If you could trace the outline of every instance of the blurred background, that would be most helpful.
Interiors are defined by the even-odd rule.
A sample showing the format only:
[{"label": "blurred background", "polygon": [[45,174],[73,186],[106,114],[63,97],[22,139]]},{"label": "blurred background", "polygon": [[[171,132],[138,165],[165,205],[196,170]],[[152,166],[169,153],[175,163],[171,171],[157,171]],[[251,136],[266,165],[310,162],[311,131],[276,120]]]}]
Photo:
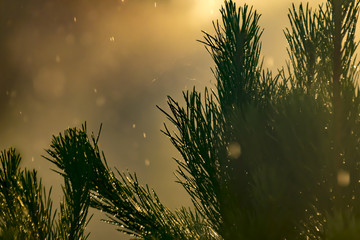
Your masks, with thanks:
[{"label": "blurred background", "polygon": [[[41,157],[49,146],[52,136],[70,127],[81,126],[86,120],[89,131],[97,132],[101,123],[103,127],[99,144],[107,157],[109,165],[124,171],[137,172],[140,181],[154,188],[164,203],[172,209],[191,205],[186,193],[175,181],[176,165],[172,158],[181,158],[161,131],[165,117],[155,106],[166,108],[166,96],[169,95],[182,102],[182,91],[195,87],[201,91],[205,86],[213,88],[215,82],[210,69],[213,65],[211,59],[201,43],[195,41],[203,38],[201,31],[213,32],[211,21],[219,18],[219,9],[223,0],[66,0],[0,0],[0,148],[16,147],[24,158],[24,167],[37,169],[48,190],[52,185],[54,205],[59,206],[62,179],[49,169],[54,167]],[[240,4],[247,3],[254,6],[262,15],[260,23],[265,30],[262,37],[264,65],[274,71],[284,65],[287,56],[285,39],[282,31],[288,24],[287,15],[291,2],[287,0],[250,0],[236,2]],[[96,212],[87,229],[92,233],[89,239],[128,239],[112,226],[99,221],[103,216]],[[312,0],[311,6],[321,2]],[[301,1],[294,1],[296,5]]]}]

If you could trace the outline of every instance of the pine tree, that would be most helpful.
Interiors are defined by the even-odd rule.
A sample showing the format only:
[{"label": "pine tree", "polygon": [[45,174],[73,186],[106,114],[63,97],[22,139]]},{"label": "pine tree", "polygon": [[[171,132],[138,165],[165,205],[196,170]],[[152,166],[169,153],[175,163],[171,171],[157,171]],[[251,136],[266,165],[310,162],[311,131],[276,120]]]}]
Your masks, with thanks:
[{"label": "pine tree", "polygon": [[[215,34],[204,33],[203,43],[216,64],[213,70],[216,81],[216,91],[205,88],[203,94],[195,89],[182,93],[186,104],[182,107],[175,99],[168,97],[168,110],[161,109],[171,126],[165,123],[163,131],[183,157],[176,160],[178,181],[192,198],[193,207],[170,211],[151,188],[139,184],[136,174],[113,171],[107,164],[105,156],[98,146],[100,132],[96,135],[87,133],[86,124],[79,128],[71,128],[54,138],[45,158],[56,165],[58,173],[64,177],[64,198],[56,221],[51,209],[50,193],[46,194],[35,172],[20,170],[21,157],[12,149],[3,152],[0,158],[2,165],[0,169],[0,196],[1,206],[0,219],[1,239],[86,239],[85,227],[89,220],[88,209],[92,207],[106,213],[107,222],[116,226],[118,230],[142,239],[270,239],[317,239],[322,240],[357,239],[360,233],[360,98],[357,84],[359,63],[356,59],[355,31],[358,17],[360,0],[328,0],[313,11],[308,5],[293,6],[289,11],[290,26],[284,33],[289,45],[287,50],[289,57],[286,67],[275,73],[263,69],[260,55],[262,30],[259,26],[260,14],[246,4],[238,9],[232,0],[227,0],[221,10],[222,19],[213,23]],[[15,237],[10,237],[9,232],[16,232]]]}]

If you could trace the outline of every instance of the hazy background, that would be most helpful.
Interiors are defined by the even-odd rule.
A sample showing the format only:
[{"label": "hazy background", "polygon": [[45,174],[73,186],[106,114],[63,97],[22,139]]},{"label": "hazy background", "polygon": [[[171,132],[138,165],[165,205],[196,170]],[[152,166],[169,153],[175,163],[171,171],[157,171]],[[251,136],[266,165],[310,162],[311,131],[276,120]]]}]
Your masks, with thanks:
[{"label": "hazy background", "polygon": [[[0,148],[16,147],[21,153],[26,167],[37,169],[47,187],[53,186],[53,198],[57,207],[61,196],[60,184],[63,180],[50,170],[51,165],[41,157],[49,146],[52,136],[69,127],[80,126],[85,120],[90,131],[97,132],[101,122],[104,126],[99,144],[106,155],[110,165],[122,170],[136,171],[141,182],[152,186],[166,205],[173,209],[190,203],[184,190],[175,183],[174,173],[176,166],[171,157],[179,157],[165,136],[160,133],[165,118],[155,105],[166,107],[166,96],[170,95],[181,101],[181,91],[197,86],[200,91],[206,86],[213,87],[214,80],[210,70],[212,62],[204,48],[196,39],[202,39],[201,29],[212,33],[211,21],[219,18],[218,9],[224,1],[218,0],[85,0],[0,0]],[[286,56],[286,44],[282,31],[287,25],[287,10],[292,4],[287,0],[254,0],[237,2],[248,2],[263,14],[260,23],[265,29],[263,36],[264,65],[274,70],[284,65]],[[90,239],[127,239],[112,226],[99,222],[100,215],[96,213],[88,228],[91,233]],[[319,1],[312,1],[313,6]]]}]

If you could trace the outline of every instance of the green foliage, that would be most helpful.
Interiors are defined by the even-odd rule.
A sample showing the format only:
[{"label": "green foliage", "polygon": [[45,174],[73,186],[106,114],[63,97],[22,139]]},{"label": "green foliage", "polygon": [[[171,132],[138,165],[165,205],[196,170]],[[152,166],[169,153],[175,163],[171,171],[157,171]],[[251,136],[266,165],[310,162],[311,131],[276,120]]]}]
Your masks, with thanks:
[{"label": "green foliage", "polygon": [[53,235],[52,229],[54,218],[54,214],[52,214],[52,202],[50,198],[51,190],[47,193],[41,182],[37,177],[37,171],[21,170],[20,165],[22,160],[20,156],[13,148],[1,152],[0,161],[1,162],[0,175],[0,239],[19,239],[23,240],[30,239],[52,239]]},{"label": "green foliage", "polygon": [[64,179],[64,186],[62,186],[64,198],[60,206],[60,215],[59,220],[56,225],[56,239],[87,239],[89,234],[85,234],[85,228],[89,220],[87,220],[88,211],[90,204],[90,177],[84,169],[86,169],[89,163],[89,159],[93,150],[91,145],[87,144],[87,137],[86,132],[79,132],[73,129],[70,129],[65,132],[64,136],[53,137],[53,139],[50,148],[47,152],[50,157],[44,157],[48,160],[56,165],[61,171],[56,170]]},{"label": "green foliage", "polygon": [[246,104],[253,99],[258,97],[258,86],[260,78],[260,69],[259,62],[261,46],[259,41],[262,32],[259,27],[258,23],[260,16],[256,11],[253,11],[246,5],[238,10],[234,2],[230,1],[225,3],[225,7],[220,10],[222,17],[222,27],[218,21],[213,23],[215,31],[214,36],[204,32],[204,43],[212,57],[216,66],[214,73],[217,80],[217,86],[218,96],[220,100],[220,105],[223,112],[232,111],[232,108],[239,105]]},{"label": "green foliage", "polygon": [[[98,209],[107,214],[108,219],[106,221],[117,226],[119,231],[123,232],[146,239],[200,239],[200,235],[206,234],[207,230],[202,226],[202,220],[199,216],[184,209],[173,213],[162,204],[154,191],[140,185],[135,174],[117,172],[117,176],[107,165],[105,155],[99,150],[98,143],[98,137],[93,136],[89,138],[86,131],[86,125],[79,129],[73,128],[67,130],[64,135],[54,137],[51,145],[52,149],[47,151],[51,157],[47,159],[54,163],[62,170],[61,174],[71,183],[72,189],[77,189],[80,194],[84,198],[79,202],[83,204],[81,210],[83,214],[80,222],[84,222],[89,204],[94,208]],[[66,199],[76,199],[76,195],[67,197],[67,191],[64,190]],[[65,206],[76,206],[75,203],[67,201]],[[183,231],[190,228],[197,231]],[[91,198],[87,195],[82,195],[91,193]],[[75,191],[70,191],[71,193],[78,193]],[[85,205],[86,211],[82,209]],[[70,221],[65,218],[65,222]],[[78,236],[73,239],[79,239]],[[64,222],[60,222],[60,226]]]},{"label": "green foliage", "polygon": [[[233,2],[229,0],[222,12],[224,27],[214,24],[215,36],[205,33],[205,43],[216,64],[215,73],[218,93],[208,94],[206,89],[204,98],[195,90],[184,94],[185,108],[170,97],[168,103],[171,112],[166,116],[177,129],[174,133],[165,128],[165,132],[185,160],[178,160],[180,181],[191,196],[196,208],[217,232],[225,239],[331,239],[332,225],[327,223],[332,219],[337,219],[336,214],[346,212],[358,224],[359,173],[358,150],[359,96],[355,83],[357,79],[355,49],[354,32],[357,20],[359,2],[344,1],[340,13],[334,10],[333,2],[329,1],[314,12],[301,4],[298,10],[294,5],[289,14],[291,28],[284,31],[289,44],[288,77],[283,69],[273,78],[269,72],[261,74],[261,67],[256,49],[260,49],[259,39],[258,16],[245,6],[237,11]],[[344,227],[343,239],[348,239],[349,235]],[[339,41],[344,43],[338,50],[336,45]],[[340,38],[335,32],[341,28]],[[342,61],[335,64],[337,57]],[[236,158],[232,151],[238,151]],[[238,59],[245,60],[240,65]],[[341,230],[336,233],[341,236]]]},{"label": "green foliage", "polygon": [[183,107],[169,95],[168,104],[169,110],[160,109],[166,116],[172,127],[165,124],[163,132],[183,157],[176,160],[178,181],[192,198],[193,207],[172,211],[163,204],[155,192],[146,185],[140,185],[136,174],[114,171],[109,168],[104,154],[98,147],[99,135],[88,134],[86,127],[69,129],[59,136],[55,136],[45,158],[57,167],[56,171],[64,178],[64,198],[60,206],[59,219],[55,222],[51,209],[50,191],[47,196],[35,171],[20,170],[21,157],[12,149],[1,154],[0,184],[0,238],[5,239],[87,239],[85,228],[90,219],[87,214],[90,206],[106,214],[105,221],[116,226],[118,230],[141,239],[270,239],[304,239],[323,240],[358,239],[360,226],[360,98],[357,84],[359,63],[355,54],[358,44],[355,40],[355,34],[360,2],[353,0],[329,0],[314,11],[307,5],[292,6],[289,12],[290,27],[283,32],[289,44],[288,50],[289,60],[285,69],[281,69],[275,74],[263,68],[260,58],[262,31],[259,26],[260,15],[246,4],[238,9],[233,1],[228,0],[221,10],[222,22],[214,22],[214,36],[205,32],[203,43],[215,62],[216,92],[205,89],[203,94],[194,89],[183,93],[185,103]]}]

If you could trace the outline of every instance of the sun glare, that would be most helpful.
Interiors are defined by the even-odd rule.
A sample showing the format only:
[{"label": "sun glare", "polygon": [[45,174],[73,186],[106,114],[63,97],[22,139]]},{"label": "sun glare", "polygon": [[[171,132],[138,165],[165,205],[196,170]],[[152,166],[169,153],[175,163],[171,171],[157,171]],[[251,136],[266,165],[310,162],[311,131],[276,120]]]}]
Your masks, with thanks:
[{"label": "sun glare", "polygon": [[218,0],[197,0],[199,1],[195,1],[193,9],[194,20],[197,21],[206,21],[214,17],[214,14],[217,14],[219,8],[223,2],[224,1]]}]

